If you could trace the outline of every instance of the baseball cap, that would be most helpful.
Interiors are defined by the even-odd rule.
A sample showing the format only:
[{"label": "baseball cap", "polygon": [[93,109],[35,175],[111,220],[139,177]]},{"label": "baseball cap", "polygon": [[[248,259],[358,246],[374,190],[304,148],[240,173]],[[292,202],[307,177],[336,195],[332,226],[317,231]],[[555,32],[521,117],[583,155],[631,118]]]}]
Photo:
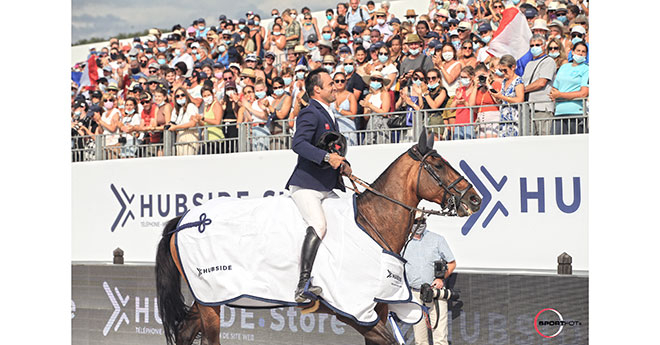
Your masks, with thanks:
[{"label": "baseball cap", "polygon": [[571,33],[575,33],[586,34],[586,30],[583,26],[579,25],[575,25],[571,30]]},{"label": "baseball cap", "polygon": [[255,54],[248,54],[246,58],[245,57],[245,61],[251,61],[256,62],[257,60],[257,58]]},{"label": "baseball cap", "polygon": [[222,14],[219,16],[219,21],[225,21],[227,19],[226,15]]},{"label": "baseball cap", "polygon": [[456,28],[460,31],[467,31],[471,30],[471,26],[470,23],[466,22],[467,21],[462,21],[458,24],[458,28]]},{"label": "baseball cap", "polygon": [[317,38],[316,34],[312,34],[308,35],[308,37],[305,42],[307,43],[308,42],[318,42],[318,38]]},{"label": "baseball cap", "polygon": [[401,21],[397,18],[393,18],[387,23],[389,24],[398,23],[396,24],[401,24]]},{"label": "baseball cap", "polygon": [[339,50],[339,53],[351,53],[351,52],[350,48],[346,46],[342,46]]},{"label": "baseball cap", "polygon": [[483,32],[491,31],[492,29],[491,25],[487,22],[483,22],[485,23],[480,24],[478,28],[478,32],[482,33]]}]

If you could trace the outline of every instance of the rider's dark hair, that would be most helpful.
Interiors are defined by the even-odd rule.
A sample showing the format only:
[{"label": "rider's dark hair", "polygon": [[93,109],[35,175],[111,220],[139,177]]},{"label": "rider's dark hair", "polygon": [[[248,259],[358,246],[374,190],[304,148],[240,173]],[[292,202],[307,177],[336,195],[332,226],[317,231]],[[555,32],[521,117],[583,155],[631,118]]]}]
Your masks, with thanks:
[{"label": "rider's dark hair", "polygon": [[324,68],[318,68],[313,70],[309,73],[305,79],[305,89],[308,95],[311,97],[314,95],[314,86],[318,86],[321,88],[323,87],[321,78],[320,74],[323,73],[329,74]]}]

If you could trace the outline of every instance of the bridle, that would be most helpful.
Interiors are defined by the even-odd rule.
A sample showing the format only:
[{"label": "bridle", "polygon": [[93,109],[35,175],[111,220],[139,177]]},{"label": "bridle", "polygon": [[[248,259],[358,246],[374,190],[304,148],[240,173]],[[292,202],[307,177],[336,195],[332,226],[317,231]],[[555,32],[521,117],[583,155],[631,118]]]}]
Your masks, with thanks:
[{"label": "bridle", "polygon": [[[442,211],[444,216],[456,216],[459,207],[463,198],[467,192],[473,186],[464,177],[448,164],[443,164],[442,169],[448,167],[458,176],[454,181],[447,185],[446,186],[436,172],[426,160],[430,156],[439,158],[446,163],[446,160],[439,155],[435,150],[432,150],[423,155],[419,151],[417,145],[408,150],[408,154],[415,160],[420,162],[420,167],[418,171],[418,174],[416,190],[416,195],[420,200],[419,190],[422,168],[428,172],[428,173],[437,184],[439,186],[443,188],[445,192],[442,200],[439,204],[443,207]],[[458,189],[457,184],[464,180],[469,184],[463,189]],[[427,211],[426,213],[432,214]]]},{"label": "bridle", "polygon": [[[446,162],[435,150],[431,150],[422,156],[417,144],[407,151],[413,160],[420,162],[417,180],[416,191],[416,195],[420,200],[422,199],[419,195],[419,189],[422,169],[426,170],[438,186],[442,187],[445,192],[442,200],[440,204],[443,207],[441,211],[422,209],[407,205],[400,201],[392,198],[374,189],[368,184],[357,177],[353,175],[349,176],[354,188],[352,189],[356,194],[360,194],[356,182],[364,187],[371,192],[410,211],[408,226],[407,224],[408,232],[406,244],[411,239],[412,231],[412,225],[417,211],[425,218],[431,215],[452,216],[456,216],[459,207],[465,194],[473,186],[466,180],[468,186],[463,189],[458,189],[457,184],[466,179],[452,167],[447,164],[443,164],[442,168],[450,167],[459,177],[446,186],[441,179],[426,160],[430,156],[437,157]],[[362,217],[377,235],[389,250],[393,251],[387,242],[377,229],[368,219],[358,212],[358,216]]]}]

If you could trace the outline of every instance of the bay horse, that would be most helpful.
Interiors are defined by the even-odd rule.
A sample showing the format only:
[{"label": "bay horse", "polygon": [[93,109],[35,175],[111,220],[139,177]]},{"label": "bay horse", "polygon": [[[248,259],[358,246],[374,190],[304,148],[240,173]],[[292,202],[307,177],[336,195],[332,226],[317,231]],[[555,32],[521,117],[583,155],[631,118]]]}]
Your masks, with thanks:
[{"label": "bay horse", "polygon": [[[418,143],[402,154],[377,178],[370,188],[359,195],[356,200],[359,225],[381,246],[396,253],[400,253],[409,237],[417,205],[422,199],[437,203],[444,209],[451,208],[456,216],[467,216],[480,210],[481,198],[472,187],[473,186],[433,149],[433,135],[427,136],[424,130]],[[178,224],[180,217],[176,217],[167,223],[157,249],[156,264],[156,275],[159,309],[167,344],[187,345],[192,343],[201,331],[203,343],[219,345],[220,327],[220,306],[207,306],[195,303],[187,307],[181,289],[182,270],[175,247],[173,232]],[[335,315],[341,321],[356,329],[365,339],[365,344],[392,345],[398,344],[387,324],[388,309],[387,304],[379,303],[374,307],[379,317],[378,323],[370,327],[361,326],[349,319],[335,313],[322,304],[315,312]]]}]

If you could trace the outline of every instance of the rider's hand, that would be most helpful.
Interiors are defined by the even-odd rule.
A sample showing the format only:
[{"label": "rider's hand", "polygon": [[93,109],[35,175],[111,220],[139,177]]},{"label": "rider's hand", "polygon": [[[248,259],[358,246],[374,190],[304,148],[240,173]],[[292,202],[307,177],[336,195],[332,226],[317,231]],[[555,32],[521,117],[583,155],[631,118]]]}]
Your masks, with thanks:
[{"label": "rider's hand", "polygon": [[345,159],[345,158],[336,153],[330,153],[330,156],[329,163],[332,167],[333,169],[337,169]]},{"label": "rider's hand", "polygon": [[342,175],[349,176],[349,178],[352,174],[352,170],[351,167],[347,163],[343,162],[342,163],[340,166],[340,172]]}]

